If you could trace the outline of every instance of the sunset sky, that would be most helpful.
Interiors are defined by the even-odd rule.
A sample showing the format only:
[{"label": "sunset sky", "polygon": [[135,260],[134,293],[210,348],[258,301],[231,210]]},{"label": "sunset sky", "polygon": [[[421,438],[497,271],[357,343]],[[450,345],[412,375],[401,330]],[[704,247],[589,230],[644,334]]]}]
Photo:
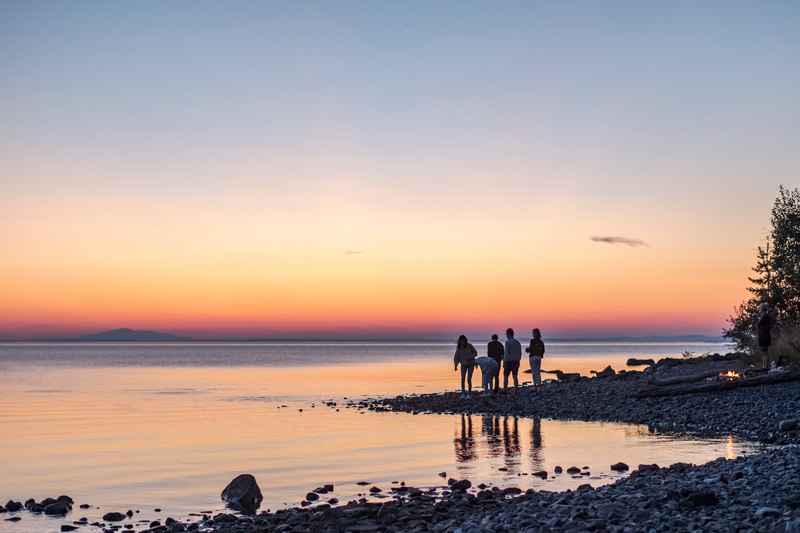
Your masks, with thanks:
[{"label": "sunset sky", "polygon": [[538,326],[547,337],[634,335],[719,334],[734,307],[742,301],[779,186],[800,187],[800,3],[796,2],[100,2],[0,2],[0,341],[86,334],[124,326],[206,338],[290,337],[445,338],[461,332],[488,337],[510,326],[524,332]]}]

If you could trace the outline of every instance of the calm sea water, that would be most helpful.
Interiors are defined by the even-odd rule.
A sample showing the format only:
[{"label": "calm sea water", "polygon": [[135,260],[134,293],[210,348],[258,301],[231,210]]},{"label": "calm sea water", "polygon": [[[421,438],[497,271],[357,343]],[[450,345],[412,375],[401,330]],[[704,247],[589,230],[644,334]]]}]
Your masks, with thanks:
[{"label": "calm sea water", "polygon": [[[399,481],[422,487],[442,486],[450,476],[505,487],[563,490],[588,482],[596,486],[617,479],[608,467],[614,462],[669,464],[678,461],[701,463],[722,456],[732,457],[756,450],[754,446],[728,437],[704,439],[650,433],[645,426],[536,420],[511,417],[431,415],[368,412],[344,407],[350,399],[455,390],[459,375],[452,370],[452,343],[82,344],[0,344],[0,449],[2,480],[0,500],[72,496],[77,505],[66,521],[22,513],[18,523],[0,520],[0,531],[60,531],[60,525],[84,516],[93,522],[109,511],[140,511],[132,521],[189,517],[190,513],[223,510],[219,492],[239,473],[255,474],[264,495],[263,510],[298,505],[310,490],[329,483],[337,487],[332,496],[343,502],[367,495],[363,480],[386,491]],[[718,344],[549,343],[543,368],[586,373],[610,365],[620,370],[629,357],[650,358],[679,355],[684,351],[725,353],[728,347]],[[546,481],[530,475],[539,470],[553,471],[555,465],[589,467],[590,476],[551,475]],[[77,509],[84,502],[92,508]]]}]

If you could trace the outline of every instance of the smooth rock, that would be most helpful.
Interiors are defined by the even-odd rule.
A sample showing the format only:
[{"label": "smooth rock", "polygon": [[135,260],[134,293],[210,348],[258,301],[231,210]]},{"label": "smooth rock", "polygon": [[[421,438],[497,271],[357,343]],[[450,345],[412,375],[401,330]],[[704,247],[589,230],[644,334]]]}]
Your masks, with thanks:
[{"label": "smooth rock", "polygon": [[23,509],[23,507],[20,502],[15,502],[11,500],[10,500],[5,504],[6,509],[10,512],[16,512],[22,509]]},{"label": "smooth rock", "polygon": [[657,363],[652,359],[646,359],[628,358],[626,365],[631,367],[636,366],[641,366],[648,365],[653,366]]},{"label": "smooth rock", "polygon": [[611,470],[616,471],[625,471],[629,470],[629,466],[623,462],[619,462],[610,466]]},{"label": "smooth rock", "polygon": [[450,485],[452,490],[460,490],[465,491],[471,487],[472,485],[471,481],[467,480],[460,480],[456,481]]},{"label": "smooth rock", "polygon": [[124,520],[128,517],[126,514],[117,512],[110,512],[103,515],[103,520],[111,522]]},{"label": "smooth rock", "polygon": [[593,371],[593,373],[595,373],[597,377],[601,378],[611,376],[616,374],[616,373],[610,365],[603,370],[599,372]]},{"label": "smooth rock", "polygon": [[769,507],[762,507],[756,511],[755,516],[758,517],[780,517],[781,513],[780,509]]},{"label": "smooth rock", "polygon": [[71,509],[70,503],[66,501],[57,501],[48,505],[44,509],[44,514],[54,516],[66,515]]},{"label": "smooth rock", "polygon": [[641,475],[650,475],[655,474],[659,472],[660,468],[657,464],[639,464],[638,470]]},{"label": "smooth rock", "polygon": [[692,503],[697,506],[713,506],[718,504],[719,502],[717,495],[712,492],[706,491],[699,491],[689,495],[686,499]]},{"label": "smooth rock", "polygon": [[227,503],[231,508],[250,514],[254,513],[259,506],[263,498],[262,494],[254,476],[247,474],[241,474],[232,480],[225,489],[221,492],[221,499]]},{"label": "smooth rock", "polygon": [[798,419],[790,419],[786,420],[780,422],[779,427],[779,431],[785,432],[792,431],[796,430],[798,426]]},{"label": "smooth rock", "polygon": [[235,516],[230,514],[224,513],[220,513],[213,518],[213,522],[216,524],[221,523],[235,523],[237,520]]}]

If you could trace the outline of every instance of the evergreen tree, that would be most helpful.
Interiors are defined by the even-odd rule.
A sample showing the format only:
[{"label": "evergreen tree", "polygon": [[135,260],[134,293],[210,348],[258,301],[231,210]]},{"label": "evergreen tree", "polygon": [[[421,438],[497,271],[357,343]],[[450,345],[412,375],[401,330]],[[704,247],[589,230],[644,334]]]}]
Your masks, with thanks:
[{"label": "evergreen tree", "polygon": [[723,336],[733,341],[737,349],[744,349],[754,344],[755,326],[758,319],[758,305],[762,302],[768,302],[773,320],[773,330],[778,331],[783,327],[800,322],[800,189],[789,190],[781,186],[773,208],[771,218],[772,230],[764,247],[759,247],[756,267],[752,268],[758,276],[748,279],[754,286],[747,288],[754,296],[736,308],[734,315],[729,318],[730,328],[723,330]]}]

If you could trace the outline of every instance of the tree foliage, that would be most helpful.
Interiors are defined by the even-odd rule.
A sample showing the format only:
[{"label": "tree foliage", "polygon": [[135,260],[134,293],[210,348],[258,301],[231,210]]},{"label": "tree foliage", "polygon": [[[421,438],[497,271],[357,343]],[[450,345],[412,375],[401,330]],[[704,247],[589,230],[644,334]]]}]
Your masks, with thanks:
[{"label": "tree foliage", "polygon": [[768,302],[773,320],[773,329],[778,331],[800,321],[800,189],[789,190],[781,186],[771,213],[772,230],[766,239],[765,245],[758,248],[756,265],[753,269],[757,276],[748,278],[752,285],[748,289],[753,296],[738,306],[729,320],[731,327],[723,331],[723,335],[734,342],[737,348],[742,349],[754,345],[755,326],[758,319],[758,305],[762,302]]}]

